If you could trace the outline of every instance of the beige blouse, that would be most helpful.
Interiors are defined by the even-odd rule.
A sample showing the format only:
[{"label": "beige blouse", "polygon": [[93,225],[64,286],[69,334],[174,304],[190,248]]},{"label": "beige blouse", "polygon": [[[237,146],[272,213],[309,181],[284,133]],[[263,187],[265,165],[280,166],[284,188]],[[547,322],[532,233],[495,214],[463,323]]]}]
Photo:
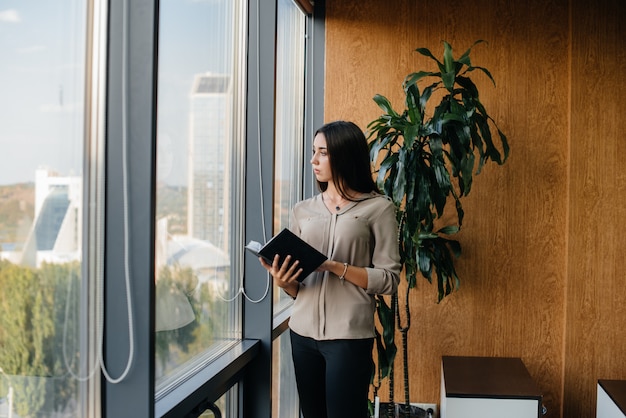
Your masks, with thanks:
[{"label": "beige blouse", "polygon": [[364,195],[358,202],[351,202],[335,214],[329,211],[319,194],[295,205],[292,211],[290,230],[333,260],[355,266],[366,268],[368,275],[368,289],[364,290],[347,281],[341,282],[336,274],[328,272],[314,272],[301,283],[294,305],[289,325],[296,334],[320,340],[374,338],[375,294],[393,294],[397,289],[401,267],[397,238],[397,224],[394,205],[386,196],[373,193]]}]

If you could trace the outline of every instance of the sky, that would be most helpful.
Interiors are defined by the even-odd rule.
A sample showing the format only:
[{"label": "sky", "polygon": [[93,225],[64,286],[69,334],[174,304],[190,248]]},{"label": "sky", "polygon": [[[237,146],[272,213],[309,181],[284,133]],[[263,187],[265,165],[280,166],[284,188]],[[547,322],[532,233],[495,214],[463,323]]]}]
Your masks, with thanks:
[{"label": "sky", "polygon": [[[33,181],[37,167],[48,167],[62,176],[81,175],[83,168],[83,112],[86,28],[85,24],[86,0],[0,0],[0,186]],[[225,62],[223,48],[226,43],[221,35],[227,20],[221,11],[230,0],[160,0],[158,101],[158,157],[161,179],[172,184],[184,184],[186,177],[186,155],[188,132],[189,95],[195,74],[207,72],[221,73],[230,68]]]},{"label": "sky", "polygon": [[80,20],[76,16],[83,7],[70,0],[52,1],[14,0],[0,0],[0,185],[34,180],[34,170],[41,165],[49,165],[53,168],[63,168],[67,173],[81,171],[77,130],[81,130],[82,107],[76,98],[82,93],[83,74],[77,72],[78,62],[83,61],[82,50],[75,45],[85,41],[81,39]]}]

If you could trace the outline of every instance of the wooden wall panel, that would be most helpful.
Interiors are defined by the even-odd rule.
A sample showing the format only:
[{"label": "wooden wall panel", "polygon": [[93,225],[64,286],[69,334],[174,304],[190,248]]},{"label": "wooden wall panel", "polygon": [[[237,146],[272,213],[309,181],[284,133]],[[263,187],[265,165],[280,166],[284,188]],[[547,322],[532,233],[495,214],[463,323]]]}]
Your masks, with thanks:
[{"label": "wooden wall panel", "polygon": [[623,115],[623,101],[626,96],[626,85],[623,76],[626,65],[625,43],[626,39],[626,8],[623,0],[575,1],[572,10],[572,96],[571,132],[570,207],[567,323],[565,356],[564,417],[595,416],[596,384],[598,379],[626,379],[626,280],[626,196],[626,180],[624,155],[626,119]]},{"label": "wooden wall panel", "polygon": [[[439,402],[440,359],[442,355],[485,355],[521,357],[544,393],[549,417],[593,416],[596,378],[624,378],[626,342],[624,296],[625,238],[623,222],[625,177],[618,146],[626,142],[620,135],[626,130],[617,104],[624,97],[625,39],[623,0],[530,0],[522,3],[503,0],[450,1],[376,0],[327,0],[327,42],[325,120],[349,119],[363,128],[380,113],[372,98],[377,92],[389,97],[398,109],[402,106],[401,82],[406,74],[419,69],[431,69],[429,61],[412,51],[418,47],[428,47],[438,57],[442,50],[441,39],[452,43],[457,56],[479,38],[489,42],[473,49],[472,62],[490,69],[496,80],[497,88],[478,76],[485,106],[511,140],[511,158],[503,167],[489,166],[477,177],[470,197],[465,200],[466,218],[460,238],[464,252],[458,264],[462,290],[436,305],[436,289],[423,280],[411,296],[412,320],[410,335],[411,399],[416,402]],[[396,401],[402,401],[401,373],[397,369]]]}]

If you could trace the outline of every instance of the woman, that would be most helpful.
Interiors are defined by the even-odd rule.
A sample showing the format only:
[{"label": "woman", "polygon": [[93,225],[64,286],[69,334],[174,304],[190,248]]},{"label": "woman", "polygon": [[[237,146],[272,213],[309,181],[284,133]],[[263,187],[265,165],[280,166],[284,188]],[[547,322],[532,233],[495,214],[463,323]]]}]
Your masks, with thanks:
[{"label": "woman", "polygon": [[272,275],[276,284],[295,299],[292,315],[289,323],[296,380],[302,413],[305,418],[368,418],[367,400],[373,368],[372,354],[374,335],[375,294],[391,294],[396,291],[401,267],[397,241],[397,225],[393,203],[378,192],[372,177],[368,148],[364,134],[353,122],[336,121],[324,125],[315,134],[311,163],[321,193],[295,205],[292,211],[290,229],[304,240],[328,256],[328,260],[300,283],[296,280],[301,272],[296,259],[293,264],[288,256],[281,265],[277,256],[271,265],[260,258],[260,262]]}]

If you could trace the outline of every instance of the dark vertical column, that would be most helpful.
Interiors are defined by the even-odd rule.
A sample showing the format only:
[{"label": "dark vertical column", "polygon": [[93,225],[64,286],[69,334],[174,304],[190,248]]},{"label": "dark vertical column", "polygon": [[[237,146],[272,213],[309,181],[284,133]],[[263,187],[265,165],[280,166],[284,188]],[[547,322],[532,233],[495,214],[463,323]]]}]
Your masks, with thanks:
[{"label": "dark vertical column", "polygon": [[[251,239],[260,240],[264,239],[264,229],[269,238],[272,232],[274,130],[275,68],[276,2],[264,0],[251,0],[249,4],[248,39],[248,71],[246,153],[246,214],[245,237],[246,241]],[[271,415],[272,307],[272,288],[262,301],[256,303],[244,298],[244,338],[261,340],[261,350],[246,372],[240,386],[240,407],[239,416],[248,418],[267,417]],[[267,274],[254,256],[246,254],[244,263],[245,289],[249,298],[256,301],[263,296],[267,287]]]},{"label": "dark vertical column", "polygon": [[[127,367],[132,339],[134,350],[131,358],[132,364],[124,379],[117,383],[103,379],[103,417],[154,417],[154,343],[153,338],[154,242],[156,70],[156,56],[158,11],[157,2],[149,0],[110,1],[107,103],[106,162],[105,313],[104,358],[107,371],[113,380],[120,378]],[[132,303],[132,330],[129,334],[129,315],[126,298],[129,292]],[[126,275],[131,284],[128,290],[126,283]],[[126,173],[123,163],[125,157],[127,162]]]}]

